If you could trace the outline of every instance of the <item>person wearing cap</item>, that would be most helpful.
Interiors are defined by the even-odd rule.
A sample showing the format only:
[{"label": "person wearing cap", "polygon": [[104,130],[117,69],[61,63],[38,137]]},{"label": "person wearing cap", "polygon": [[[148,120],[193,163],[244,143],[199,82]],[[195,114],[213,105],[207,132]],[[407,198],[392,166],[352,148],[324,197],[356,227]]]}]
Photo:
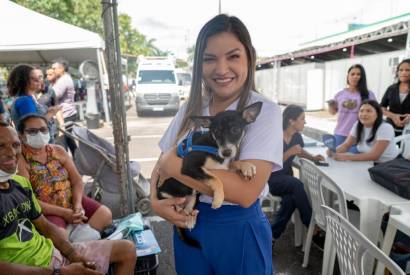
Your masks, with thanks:
[{"label": "person wearing cap", "polygon": [[36,113],[28,113],[22,117],[17,128],[22,142],[22,151],[19,157],[18,174],[29,179],[33,188],[35,194],[38,199],[44,214],[47,219],[59,227],[67,236],[66,229],[69,224],[73,224],[88,223],[91,227],[100,232],[112,222],[112,212],[105,206],[88,197],[84,196],[82,179],[69,155],[61,146],[53,144],[49,144],[50,135],[46,118]]}]

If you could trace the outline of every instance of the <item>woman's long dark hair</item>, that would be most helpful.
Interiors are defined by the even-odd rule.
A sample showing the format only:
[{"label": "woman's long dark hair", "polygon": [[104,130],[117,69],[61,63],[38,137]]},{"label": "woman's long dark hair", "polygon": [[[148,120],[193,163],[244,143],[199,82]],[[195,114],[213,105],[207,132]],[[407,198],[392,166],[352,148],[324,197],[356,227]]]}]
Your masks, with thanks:
[{"label": "woman's long dark hair", "polygon": [[[367,86],[367,82],[366,75],[364,67],[360,64],[353,64],[348,70],[348,74],[349,74],[352,69],[359,69],[360,71],[361,76],[359,81],[358,84],[357,89],[359,90],[362,102],[364,100],[365,100],[369,98],[369,92]],[[347,84],[350,85],[348,79],[348,75],[347,77]]]},{"label": "woman's long dark hair", "polygon": [[[377,101],[373,100],[364,100],[361,104],[360,109],[363,105],[367,104],[370,105],[376,110],[377,116],[376,120],[373,125],[372,128],[370,136],[366,141],[368,143],[372,142],[374,139],[377,131],[379,127],[383,122],[383,113],[381,107]],[[363,131],[363,124],[358,119],[357,130],[356,128],[357,143],[359,143],[362,137]]]},{"label": "woman's long dark hair", "polygon": [[7,82],[7,86],[9,95],[13,97],[18,96],[22,96],[26,95],[30,80],[30,73],[35,68],[31,66],[26,64],[20,64],[13,68],[10,74]]},{"label": "woman's long dark hair", "polygon": [[304,111],[302,107],[296,105],[290,104],[292,105],[288,105],[284,110],[282,115],[283,117],[283,121],[282,119],[283,125],[283,130],[285,130],[289,127],[291,118],[293,120],[297,120],[297,119]]}]

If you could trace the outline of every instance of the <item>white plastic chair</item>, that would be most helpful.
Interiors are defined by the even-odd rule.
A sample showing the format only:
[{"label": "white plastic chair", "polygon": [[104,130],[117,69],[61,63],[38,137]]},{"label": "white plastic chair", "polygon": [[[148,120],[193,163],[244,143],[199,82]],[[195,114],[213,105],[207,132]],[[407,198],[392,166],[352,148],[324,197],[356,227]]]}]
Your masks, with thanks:
[{"label": "white plastic chair", "polygon": [[[301,220],[300,215],[298,210],[296,209],[292,216],[292,221],[294,224],[294,246],[297,247],[301,246],[303,242],[304,228],[304,226]],[[277,212],[280,206],[281,200],[282,200],[280,196],[275,196],[270,193],[268,193],[268,195],[259,201],[263,210],[266,211],[273,213]]]},{"label": "white plastic chair", "polygon": [[336,248],[340,271],[341,275],[364,275],[364,256],[367,252],[379,262],[383,263],[393,275],[403,275],[405,274],[396,263],[395,263],[369,240],[344,217],[334,210],[324,205],[322,207],[325,214],[327,223],[327,235],[330,235]]},{"label": "white plastic chair", "polygon": [[[307,188],[310,196],[312,207],[312,216],[308,231],[306,238],[303,264],[301,265],[305,268],[308,266],[310,250],[312,241],[313,233],[316,225],[320,227],[322,230],[326,230],[326,219],[321,205],[328,205],[323,196],[323,185],[329,190],[337,196],[338,208],[340,212],[344,217],[348,218],[348,214],[345,196],[342,190],[328,176],[318,169],[314,163],[306,159],[300,159],[301,168],[300,169],[300,176],[301,180]],[[336,253],[333,247],[329,234],[326,234],[323,255],[322,274],[333,274],[334,264]]]},{"label": "white plastic chair", "polygon": [[409,158],[410,156],[410,123],[404,127],[404,128],[401,135],[396,137],[394,141],[396,142],[394,143],[399,143],[399,148],[400,152],[404,158]]},{"label": "white plastic chair", "polygon": [[[391,250],[396,234],[398,230],[402,232],[408,236],[410,236],[410,203],[405,203],[403,204],[393,205],[390,210],[390,215],[385,233],[383,242],[382,247],[382,251],[388,255],[390,254]],[[375,275],[383,275],[384,268],[383,263],[379,262],[376,271]]]}]

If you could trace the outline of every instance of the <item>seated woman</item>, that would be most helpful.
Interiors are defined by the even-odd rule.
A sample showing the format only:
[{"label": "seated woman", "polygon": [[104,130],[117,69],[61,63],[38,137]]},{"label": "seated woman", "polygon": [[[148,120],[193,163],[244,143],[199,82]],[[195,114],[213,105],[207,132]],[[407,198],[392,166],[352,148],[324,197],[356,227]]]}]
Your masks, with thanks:
[{"label": "seated woman", "polygon": [[77,224],[87,222],[92,227],[100,232],[108,225],[112,223],[112,213],[107,207],[102,205],[90,198],[83,195],[83,183],[81,177],[69,155],[60,145],[48,144],[50,136],[46,118],[36,113],[30,113],[23,117],[20,121],[18,129],[22,143],[22,152],[19,158],[18,169],[18,174],[29,179],[31,183],[36,196],[39,200],[43,213],[47,219],[59,227],[65,229],[68,224]]},{"label": "seated woman", "polygon": [[308,228],[311,219],[312,211],[310,204],[304,189],[303,183],[298,179],[293,176],[292,163],[296,155],[297,156],[316,161],[323,161],[324,157],[320,155],[313,156],[303,149],[304,143],[300,132],[304,131],[305,115],[301,107],[294,105],[288,105],[283,112],[283,169],[275,172],[271,173],[269,180],[269,185],[270,193],[275,196],[280,196],[282,199],[280,209],[271,226],[272,232],[273,240],[278,239],[283,232],[295,209],[298,209],[303,223]]},{"label": "seated woman", "polygon": [[[358,117],[359,119],[353,126],[348,137],[343,144],[339,145],[336,149],[336,152],[327,151],[328,155],[336,160],[345,161],[345,160],[358,161],[367,161],[384,162],[397,158],[399,151],[394,141],[395,135],[393,127],[388,123],[383,121],[383,113],[379,104],[374,100],[364,100],[360,107]],[[359,153],[357,154],[346,153],[350,147],[356,143]]]}]

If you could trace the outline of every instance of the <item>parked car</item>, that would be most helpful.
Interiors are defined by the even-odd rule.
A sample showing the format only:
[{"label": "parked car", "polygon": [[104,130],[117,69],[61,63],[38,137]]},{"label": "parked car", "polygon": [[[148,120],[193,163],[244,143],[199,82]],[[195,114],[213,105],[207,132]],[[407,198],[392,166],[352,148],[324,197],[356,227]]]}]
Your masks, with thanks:
[{"label": "parked car", "polygon": [[190,73],[184,70],[180,69],[176,69],[177,78],[178,82],[179,90],[179,95],[181,100],[187,100],[189,96],[191,85],[192,78]]}]

